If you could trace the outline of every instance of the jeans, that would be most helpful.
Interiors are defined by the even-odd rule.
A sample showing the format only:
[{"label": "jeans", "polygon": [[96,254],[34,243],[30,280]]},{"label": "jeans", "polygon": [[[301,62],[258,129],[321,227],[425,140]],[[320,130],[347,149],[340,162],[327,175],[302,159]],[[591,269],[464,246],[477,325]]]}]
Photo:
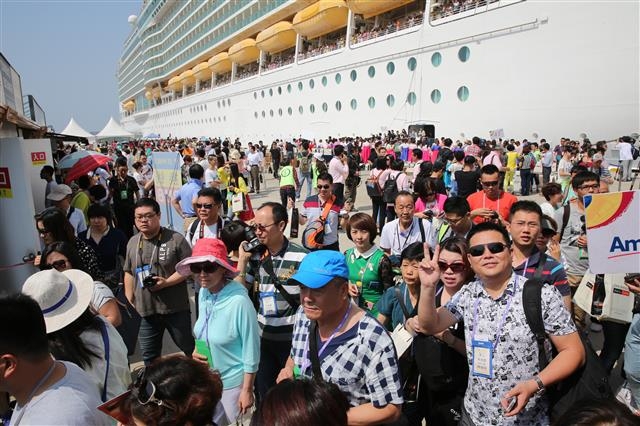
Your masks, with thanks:
[{"label": "jeans", "polygon": [[256,165],[252,165],[250,169],[251,183],[251,187],[252,191],[254,188],[258,193],[260,189],[260,170],[258,166]]},{"label": "jeans", "polygon": [[599,357],[608,374],[610,373],[621,354],[624,347],[626,336],[630,326],[629,324],[624,324],[607,321],[600,321],[603,328],[603,334],[604,338],[603,347]]},{"label": "jeans", "polygon": [[626,374],[628,386],[632,396],[632,405],[636,408],[640,408],[640,314],[636,313],[633,317],[633,319],[626,337],[624,352],[624,370]]},{"label": "jeans", "polygon": [[552,167],[551,166],[547,167],[543,166],[542,170],[543,174],[543,185],[545,185],[549,183],[550,181],[550,176],[552,171]]},{"label": "jeans", "polygon": [[282,368],[284,368],[291,351],[291,341],[275,341],[261,338],[260,345],[260,360],[258,370],[255,381],[255,389],[258,402],[264,397],[269,389],[275,385],[275,381]]},{"label": "jeans", "polygon": [[295,194],[295,198],[298,199],[300,198],[303,185],[303,184],[306,180],[307,192],[307,197],[311,196],[312,195],[311,190],[312,192],[312,180],[311,173],[309,172],[305,173],[301,172],[300,171],[298,177],[299,181],[299,185],[297,189]]},{"label": "jeans", "polygon": [[296,198],[296,192],[294,187],[290,186],[285,186],[287,187],[281,187],[280,190],[281,204],[287,209],[288,202],[288,198],[291,198],[294,202]]},{"label": "jeans", "polygon": [[383,202],[382,197],[371,197],[372,207],[372,216],[378,227],[380,231],[381,231],[385,223],[386,217],[386,203]]},{"label": "jeans", "polygon": [[173,341],[187,357],[191,357],[195,347],[195,342],[192,334],[191,319],[191,315],[189,311],[184,311],[168,314],[159,314],[143,317],[141,323],[139,334],[139,343],[143,360],[147,366],[162,355],[162,342],[165,329],[168,331]]},{"label": "jeans", "polygon": [[524,196],[530,195],[529,194],[531,186],[531,169],[521,169],[520,171],[521,185],[521,195]]}]

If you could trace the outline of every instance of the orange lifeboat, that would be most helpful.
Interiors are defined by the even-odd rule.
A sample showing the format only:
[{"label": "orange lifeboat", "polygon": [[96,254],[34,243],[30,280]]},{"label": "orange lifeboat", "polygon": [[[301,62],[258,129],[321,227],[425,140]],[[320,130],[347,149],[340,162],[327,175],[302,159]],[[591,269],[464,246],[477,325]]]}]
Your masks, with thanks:
[{"label": "orange lifeboat", "polygon": [[162,92],[161,88],[156,86],[156,87],[153,88],[152,91],[153,98],[160,98],[162,94]]},{"label": "orange lifeboat", "polygon": [[179,76],[176,76],[169,79],[167,86],[170,90],[177,91],[182,89],[182,84]]},{"label": "orange lifeboat", "polygon": [[195,79],[193,71],[189,70],[185,71],[179,75],[179,79],[182,85],[192,85],[195,83]]},{"label": "orange lifeboat", "polygon": [[133,111],[135,108],[135,103],[133,100],[129,100],[123,104],[123,109],[124,109],[129,112]]},{"label": "orange lifeboat", "polygon": [[364,18],[369,18],[397,8],[413,2],[415,0],[345,0],[348,7],[355,14],[360,14],[364,16]]},{"label": "orange lifeboat", "polygon": [[240,65],[244,65],[257,60],[260,54],[260,50],[256,46],[256,40],[249,38],[237,43],[230,47],[228,51],[228,56],[231,61],[236,63]]},{"label": "orange lifeboat", "polygon": [[260,50],[270,53],[277,53],[296,45],[297,34],[293,28],[293,24],[287,21],[281,21],[260,32],[256,38],[256,47]]},{"label": "orange lifeboat", "polygon": [[145,93],[145,97],[147,100],[151,100],[153,97],[152,91],[151,90],[147,90]]},{"label": "orange lifeboat", "polygon": [[293,19],[293,27],[297,33],[310,39],[316,38],[339,29],[346,27],[347,23],[349,10],[344,0],[320,0],[297,13]]},{"label": "orange lifeboat", "polygon": [[209,64],[206,62],[202,62],[197,65],[192,69],[193,75],[197,80],[207,80],[211,78],[211,71],[209,68]]},{"label": "orange lifeboat", "polygon": [[227,52],[221,52],[208,60],[208,65],[210,70],[215,73],[225,73],[231,71],[232,67],[231,61]]}]

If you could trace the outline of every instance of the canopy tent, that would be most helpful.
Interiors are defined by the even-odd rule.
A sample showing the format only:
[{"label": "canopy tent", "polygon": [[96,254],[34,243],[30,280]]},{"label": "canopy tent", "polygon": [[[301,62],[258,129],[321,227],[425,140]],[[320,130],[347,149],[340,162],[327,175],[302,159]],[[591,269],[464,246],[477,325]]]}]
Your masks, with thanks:
[{"label": "canopy tent", "polygon": [[100,139],[109,138],[129,138],[135,136],[126,130],[118,123],[111,117],[105,127],[95,136]]},{"label": "canopy tent", "polygon": [[92,138],[95,136],[84,130],[72,117],[68,124],[65,128],[60,134],[65,135],[81,137],[88,138]]}]

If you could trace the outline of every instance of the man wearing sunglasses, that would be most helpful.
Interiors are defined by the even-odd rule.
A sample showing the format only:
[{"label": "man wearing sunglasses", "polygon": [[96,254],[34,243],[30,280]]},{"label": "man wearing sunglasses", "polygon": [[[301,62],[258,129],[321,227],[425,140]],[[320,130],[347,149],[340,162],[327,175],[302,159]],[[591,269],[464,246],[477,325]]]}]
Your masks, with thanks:
[{"label": "man wearing sunglasses", "polygon": [[288,219],[287,211],[281,204],[274,202],[266,202],[258,209],[253,223],[256,235],[261,244],[267,249],[259,253],[246,253],[241,244],[237,270],[241,271],[237,280],[248,286],[254,298],[254,303],[258,308],[258,322],[261,329],[260,360],[255,385],[259,400],[264,397],[267,391],[272,387],[279,372],[284,366],[290,351],[294,317],[299,304],[299,288],[295,285],[288,285],[287,280],[297,271],[302,260],[308,252],[305,248],[288,240],[284,234]]},{"label": "man wearing sunglasses", "polygon": [[207,187],[198,191],[196,200],[193,205],[197,218],[191,225],[187,233],[187,240],[193,248],[196,241],[202,238],[220,238],[220,234],[225,223],[225,219],[219,214],[223,202],[220,190],[216,188]]},{"label": "man wearing sunglasses", "polygon": [[482,190],[470,195],[467,199],[471,209],[471,217],[476,224],[488,221],[493,221],[506,225],[509,216],[509,212],[512,204],[519,200],[515,196],[502,190],[500,186],[500,181],[499,170],[494,164],[489,164],[482,167],[480,178],[480,182],[482,186]]},{"label": "man wearing sunglasses", "polygon": [[194,164],[189,169],[189,180],[181,188],[177,190],[172,201],[172,205],[177,212],[184,219],[184,230],[186,231],[198,215],[194,207],[194,199],[196,198],[198,191],[202,189],[204,185],[203,181],[204,171],[203,167],[199,164]]},{"label": "man wearing sunglasses", "polygon": [[542,231],[542,211],[539,205],[532,201],[522,200],[513,204],[510,211],[510,219],[507,228],[513,241],[512,248],[512,265],[516,273],[526,278],[534,278],[541,261],[545,262],[541,266],[541,277],[545,283],[555,286],[563,297],[563,301],[567,309],[571,312],[571,292],[564,267],[557,261],[550,256],[544,255],[535,247],[538,236]]},{"label": "man wearing sunglasses", "polygon": [[440,248],[436,248],[433,259],[425,246],[425,257],[420,266],[421,294],[418,313],[419,323],[427,335],[438,333],[464,319],[467,350],[470,373],[462,411],[461,425],[508,424],[549,424],[547,399],[541,397],[545,388],[567,377],[583,364],[585,357],[584,348],[569,312],[564,308],[561,295],[551,286],[542,286],[541,303],[545,330],[550,331],[549,338],[558,353],[543,371],[539,372],[537,343],[524,314],[522,294],[526,279],[513,272],[509,236],[503,227],[490,221],[474,227],[469,234],[469,263],[479,280],[465,286],[443,307],[435,309],[436,286],[441,274],[438,263]]}]

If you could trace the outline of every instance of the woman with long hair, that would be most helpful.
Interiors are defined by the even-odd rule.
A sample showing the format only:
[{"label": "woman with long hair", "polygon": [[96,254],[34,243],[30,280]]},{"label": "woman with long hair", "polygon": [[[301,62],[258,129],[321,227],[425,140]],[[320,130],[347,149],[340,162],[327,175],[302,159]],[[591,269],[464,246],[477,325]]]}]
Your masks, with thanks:
[{"label": "woman with long hair", "polygon": [[[245,178],[241,173],[238,164],[232,161],[229,165],[229,176],[227,185],[229,209],[229,216],[232,220],[236,215],[240,220],[247,221],[252,219],[254,215],[249,196]],[[233,213],[232,202],[233,196],[237,194],[243,194],[245,201],[245,211]]]},{"label": "woman with long hair", "polygon": [[430,178],[418,178],[414,185],[414,192],[417,196],[415,203],[415,216],[421,219],[426,219],[430,220],[434,217],[440,217],[444,212],[443,207],[446,200],[447,196],[437,192],[435,182]]},{"label": "woman with long hair", "polygon": [[374,166],[370,173],[369,177],[366,182],[367,193],[371,199],[372,205],[372,216],[377,225],[379,231],[381,231],[386,221],[386,205],[383,200],[382,190],[389,174],[386,157],[377,157],[374,163]]}]

